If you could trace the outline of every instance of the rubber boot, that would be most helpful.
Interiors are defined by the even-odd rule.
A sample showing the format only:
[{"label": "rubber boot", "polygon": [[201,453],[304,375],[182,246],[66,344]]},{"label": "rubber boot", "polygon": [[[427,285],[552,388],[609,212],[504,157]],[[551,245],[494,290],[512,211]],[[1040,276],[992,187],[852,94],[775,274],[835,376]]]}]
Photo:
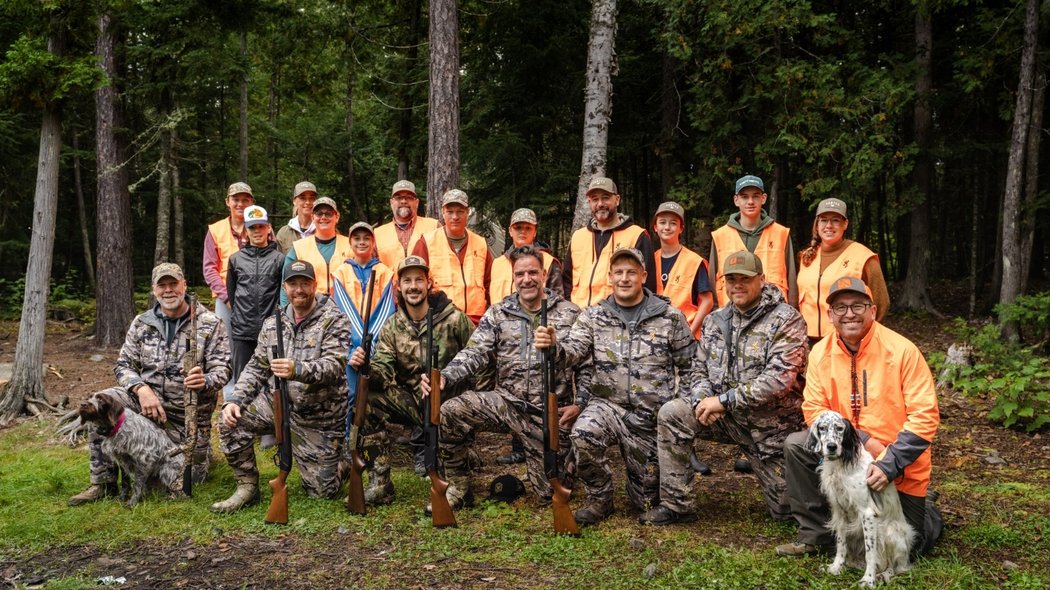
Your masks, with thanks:
[{"label": "rubber boot", "polygon": [[259,502],[260,496],[259,489],[257,483],[249,482],[243,482],[238,484],[236,489],[232,495],[224,501],[213,503],[210,508],[212,512],[221,513],[232,513],[244,507],[253,505]]}]

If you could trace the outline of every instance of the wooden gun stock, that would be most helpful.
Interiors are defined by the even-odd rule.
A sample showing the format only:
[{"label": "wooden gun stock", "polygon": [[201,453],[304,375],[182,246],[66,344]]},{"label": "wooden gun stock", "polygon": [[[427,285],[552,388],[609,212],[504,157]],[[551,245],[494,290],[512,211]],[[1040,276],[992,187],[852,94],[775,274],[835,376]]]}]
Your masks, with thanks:
[{"label": "wooden gun stock", "polygon": [[[437,470],[437,462],[436,460],[429,466],[428,475],[431,480],[431,493],[432,523],[435,528],[457,527],[457,523],[452,509],[446,495],[449,483],[441,478]],[[432,366],[430,372],[431,393],[428,397],[428,423],[424,427],[438,429],[440,424],[441,388],[441,373],[437,368]]]},{"label": "wooden gun stock", "polygon": [[[561,483],[559,460],[559,421],[558,404],[555,392],[556,370],[549,349],[545,349],[542,354],[542,378],[545,391],[543,407],[544,470],[552,490],[553,527],[556,534],[581,535],[577,523],[568,502],[571,491]],[[547,327],[547,302],[545,298],[541,304],[541,325]]]},{"label": "wooden gun stock", "polygon": [[285,471],[280,471],[276,479],[268,481],[272,491],[272,498],[265,519],[266,524],[279,524],[286,525],[288,522],[288,493],[286,481],[289,473]]}]

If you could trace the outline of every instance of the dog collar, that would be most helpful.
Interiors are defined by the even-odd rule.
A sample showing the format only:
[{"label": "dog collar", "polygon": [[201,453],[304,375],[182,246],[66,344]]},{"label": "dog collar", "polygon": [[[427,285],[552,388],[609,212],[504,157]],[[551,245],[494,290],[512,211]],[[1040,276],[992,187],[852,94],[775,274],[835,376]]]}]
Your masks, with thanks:
[{"label": "dog collar", "polygon": [[110,431],[106,436],[106,438],[111,438],[116,435],[121,428],[125,422],[126,418],[126,412],[122,412],[116,423]]}]

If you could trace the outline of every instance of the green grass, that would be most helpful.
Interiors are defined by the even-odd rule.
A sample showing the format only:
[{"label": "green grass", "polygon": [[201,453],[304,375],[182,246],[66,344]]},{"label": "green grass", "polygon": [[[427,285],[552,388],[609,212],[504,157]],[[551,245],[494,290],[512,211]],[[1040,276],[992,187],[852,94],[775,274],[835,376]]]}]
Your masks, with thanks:
[{"label": "green grass", "polygon": [[[771,548],[794,537],[794,527],[772,521],[754,507],[763,505],[756,488],[713,498],[701,491],[701,524],[686,527],[644,528],[622,512],[576,539],[552,536],[550,511],[537,509],[531,501],[509,505],[484,503],[457,513],[460,527],[435,531],[420,510],[429,494],[428,484],[407,470],[394,470],[398,502],[371,510],[366,518],[348,516],[340,501],[305,498],[295,470],[289,480],[291,523],[286,528],[264,525],[266,490],[263,504],[221,517],[208,512],[208,505],[227,496],[235,485],[225,461],[217,461],[208,482],[196,487],[193,499],[172,503],[151,495],[132,511],[110,500],[70,509],[65,500],[85,487],[88,477],[86,448],[71,449],[52,440],[52,422],[37,419],[0,433],[0,556],[26,556],[59,548],[93,547],[112,554],[145,543],[164,546],[187,541],[205,546],[231,539],[294,539],[300,552],[347,548],[346,563],[368,565],[354,584],[365,589],[403,586],[407,578],[423,586],[476,586],[492,579],[499,587],[604,588],[853,588],[862,573],[850,570],[838,579],[819,572],[826,558],[784,559],[775,557]],[[968,483],[961,478],[949,478],[940,491],[975,506],[979,515],[950,530],[933,558],[920,560],[911,571],[896,578],[885,588],[1045,588],[1050,582],[1050,549],[1048,545],[1050,494],[1049,486],[1023,482]],[[94,588],[91,569],[49,581],[48,588]],[[263,482],[277,474],[268,452],[258,454]],[[1015,570],[1003,566],[1003,558],[1019,564]]]}]

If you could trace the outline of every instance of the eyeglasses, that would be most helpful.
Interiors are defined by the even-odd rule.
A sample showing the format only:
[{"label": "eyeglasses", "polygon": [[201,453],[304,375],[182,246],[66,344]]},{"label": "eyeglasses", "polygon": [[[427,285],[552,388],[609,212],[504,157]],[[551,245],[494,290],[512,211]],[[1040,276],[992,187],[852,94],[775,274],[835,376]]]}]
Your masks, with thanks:
[{"label": "eyeglasses", "polygon": [[847,309],[852,311],[856,315],[863,314],[868,308],[874,305],[871,303],[854,303],[849,305],[845,304],[838,304],[831,306],[831,310],[838,316],[842,316],[846,314]]},{"label": "eyeglasses", "polygon": [[314,217],[335,217],[336,213],[329,209],[321,209],[319,210],[315,209],[312,213]]},{"label": "eyeglasses", "polygon": [[819,217],[817,220],[818,225],[825,225],[838,226],[842,225],[845,221],[845,219],[840,217]]}]

